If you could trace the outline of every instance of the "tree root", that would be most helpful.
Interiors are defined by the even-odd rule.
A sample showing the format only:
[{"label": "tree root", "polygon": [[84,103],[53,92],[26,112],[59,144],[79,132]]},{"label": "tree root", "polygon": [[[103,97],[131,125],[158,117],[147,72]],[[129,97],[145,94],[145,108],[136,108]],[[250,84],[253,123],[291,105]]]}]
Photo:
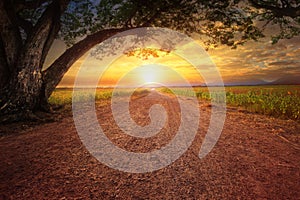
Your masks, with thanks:
[{"label": "tree root", "polygon": [[34,112],[30,111],[25,111],[21,112],[15,113],[10,113],[0,116],[0,123],[3,124],[18,122],[35,122],[39,123],[52,122],[57,121],[56,118],[52,113],[41,111]]}]

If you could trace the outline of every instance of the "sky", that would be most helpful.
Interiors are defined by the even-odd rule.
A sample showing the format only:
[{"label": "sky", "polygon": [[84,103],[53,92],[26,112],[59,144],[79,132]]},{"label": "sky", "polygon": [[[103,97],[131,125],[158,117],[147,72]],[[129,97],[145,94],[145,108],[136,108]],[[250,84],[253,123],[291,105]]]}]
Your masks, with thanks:
[{"label": "sky", "polygon": [[[296,37],[288,40],[282,40],[273,46],[267,37],[257,42],[249,42],[233,50],[226,46],[222,46],[208,51],[208,55],[219,71],[225,85],[243,85],[273,83],[300,83],[300,37]],[[84,68],[79,75],[84,80],[82,84],[86,86],[92,85],[91,80],[101,78],[98,84],[101,87],[114,87],[122,78],[124,87],[139,84],[145,84],[153,82],[162,83],[168,85],[182,85],[181,77],[189,81],[191,85],[201,85],[205,83],[203,77],[191,64],[174,53],[165,54],[164,52],[158,52],[159,57],[146,60],[139,59],[135,56],[131,56],[121,55],[110,64],[106,69],[103,74],[99,74],[99,69],[104,69],[100,62],[92,59],[86,54],[77,61],[69,70],[65,75],[59,85],[59,87],[72,87],[75,79],[80,68]],[[66,49],[62,41],[57,40],[52,47],[44,65],[47,66]],[[201,41],[194,40],[197,44],[201,45]],[[191,51],[190,54],[196,54]],[[205,62],[201,63],[205,66]]]}]

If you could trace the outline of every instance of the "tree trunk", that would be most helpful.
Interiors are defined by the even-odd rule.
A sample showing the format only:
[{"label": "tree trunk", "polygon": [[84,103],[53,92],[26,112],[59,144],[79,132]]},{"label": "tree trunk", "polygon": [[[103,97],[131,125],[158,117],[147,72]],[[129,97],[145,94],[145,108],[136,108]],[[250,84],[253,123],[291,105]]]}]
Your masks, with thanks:
[{"label": "tree trunk", "polygon": [[42,90],[42,74],[40,64],[43,48],[40,48],[45,44],[45,39],[43,39],[43,33],[40,38],[35,41],[38,43],[33,43],[29,45],[24,49],[23,54],[20,55],[19,60],[16,64],[15,70],[11,74],[10,79],[4,91],[1,108],[1,113],[4,117],[2,121],[10,120],[8,121],[20,120],[23,118],[28,118],[28,114],[33,112],[40,108],[40,94]]},{"label": "tree trunk", "polygon": [[[33,112],[39,110],[45,111],[49,109],[48,100],[49,97],[61,80],[63,76],[72,65],[75,62],[85,53],[95,45],[120,32],[126,30],[121,28],[119,29],[111,29],[103,30],[88,36],[84,39],[65,51],[48,69],[43,72],[41,70],[41,64],[40,62],[43,57],[42,49],[35,44],[43,45],[47,40],[36,41],[33,46],[28,46],[28,47],[18,63],[19,67],[15,67],[19,70],[12,74],[11,78],[6,88],[2,99],[0,103],[0,112],[4,117],[0,118],[0,121],[22,120],[28,118],[28,115]],[[38,37],[41,39],[45,37]]]},{"label": "tree trunk", "polygon": [[120,32],[126,30],[122,28],[102,30],[88,36],[84,39],[65,51],[48,69],[42,72],[42,67],[49,50],[60,29],[60,18],[67,6],[70,0],[52,0],[34,26],[24,29],[27,35],[26,39],[22,39],[19,27],[23,24],[18,19],[17,12],[12,0],[8,0],[0,1],[0,57],[0,122],[7,121],[25,120],[33,118],[33,113],[38,110],[49,111],[48,99],[51,94],[59,83],[64,75],[74,62],[95,45]]},{"label": "tree trunk", "polygon": [[[57,0],[52,2],[42,15],[27,37],[23,44],[22,40],[18,40],[18,44],[11,45],[8,32],[6,28],[12,26],[11,18],[7,17],[1,21],[1,34],[0,53],[1,61],[4,60],[0,67],[1,72],[8,72],[9,76],[6,76],[7,81],[3,79],[0,91],[0,121],[16,121],[26,119],[32,119],[34,115],[32,113],[37,110],[43,108],[42,100],[42,94],[44,90],[43,86],[42,71],[42,65],[48,52],[50,47],[54,40],[59,30],[60,22],[60,12],[66,8],[66,4],[62,4]],[[16,47],[20,46],[23,48],[18,48],[17,54],[12,54],[9,52],[14,52]],[[1,11],[5,17],[9,15],[9,11],[5,11]],[[11,54],[13,56],[7,56]]]},{"label": "tree trunk", "polygon": [[0,95],[1,93],[1,89],[4,88],[4,87],[7,83],[9,79],[9,74],[8,65],[5,58],[6,56],[5,57],[5,52],[3,50],[3,45],[1,37],[0,38]]}]

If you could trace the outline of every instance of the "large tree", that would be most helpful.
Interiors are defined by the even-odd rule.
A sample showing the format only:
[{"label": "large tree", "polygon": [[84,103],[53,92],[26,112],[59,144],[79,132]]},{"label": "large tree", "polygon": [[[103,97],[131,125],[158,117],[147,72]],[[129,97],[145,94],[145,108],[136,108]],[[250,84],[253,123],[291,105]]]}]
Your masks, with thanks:
[{"label": "large tree", "polygon": [[[274,43],[283,38],[290,38],[299,34],[300,14],[300,0],[250,0],[246,1],[232,0],[153,0],[149,1],[139,0],[102,0],[98,1],[86,0],[0,0],[0,24],[1,28],[0,43],[0,121],[25,119],[34,117],[33,113],[38,110],[49,111],[48,98],[72,64],[91,48],[95,45],[120,32],[133,28],[150,26],[171,28],[189,34],[197,34],[201,36],[208,48],[218,45],[226,45],[235,48],[249,40],[257,40],[264,36],[264,29],[269,25],[278,24],[278,31],[271,36]],[[56,38],[64,40],[69,48],[45,70],[43,70],[45,59],[51,46]]]}]

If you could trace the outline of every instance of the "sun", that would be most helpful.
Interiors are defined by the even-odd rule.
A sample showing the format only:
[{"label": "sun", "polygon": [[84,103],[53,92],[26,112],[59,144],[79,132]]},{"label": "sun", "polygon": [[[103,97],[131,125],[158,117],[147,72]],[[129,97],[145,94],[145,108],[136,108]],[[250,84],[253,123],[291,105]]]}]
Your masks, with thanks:
[{"label": "sun", "polygon": [[145,70],[143,73],[142,71],[142,77],[145,83],[157,82],[156,81],[156,79],[155,72],[151,71],[146,72]]},{"label": "sun", "polygon": [[162,74],[161,70],[158,66],[152,65],[145,65],[147,66],[142,66],[139,70],[139,75],[142,80],[145,84],[149,83],[158,82],[160,81],[160,77]]}]

